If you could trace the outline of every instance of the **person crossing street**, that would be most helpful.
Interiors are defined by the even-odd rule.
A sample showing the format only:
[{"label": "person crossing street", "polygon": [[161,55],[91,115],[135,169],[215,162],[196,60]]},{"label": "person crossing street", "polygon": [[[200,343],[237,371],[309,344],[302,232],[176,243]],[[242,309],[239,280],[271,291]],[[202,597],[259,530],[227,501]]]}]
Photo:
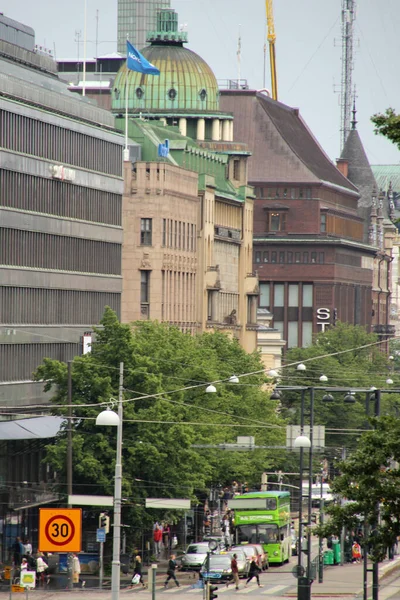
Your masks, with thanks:
[{"label": "person crossing street", "polygon": [[177,565],[174,554],[172,554],[168,564],[167,574],[167,578],[164,585],[164,588],[167,588],[169,583],[170,579],[174,580],[177,587],[181,587],[176,577],[175,570],[176,572]]}]

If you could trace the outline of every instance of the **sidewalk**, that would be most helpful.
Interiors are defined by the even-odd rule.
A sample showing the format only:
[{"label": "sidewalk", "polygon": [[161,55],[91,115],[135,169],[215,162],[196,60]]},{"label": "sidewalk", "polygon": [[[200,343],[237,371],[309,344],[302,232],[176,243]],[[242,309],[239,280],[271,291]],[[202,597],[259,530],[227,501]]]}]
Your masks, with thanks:
[{"label": "sidewalk", "polygon": [[[358,598],[362,599],[363,593],[363,564],[348,563],[342,566],[339,565],[326,567],[323,574],[324,583],[318,583],[318,579],[312,585],[312,598],[323,598],[326,600],[333,600],[339,597]],[[393,560],[385,560],[379,567],[379,581],[383,580],[384,578],[400,568],[400,556],[396,556]],[[297,597],[297,584],[284,595],[289,598]],[[368,583],[371,584],[372,580],[372,575],[369,571],[368,576]]]}]

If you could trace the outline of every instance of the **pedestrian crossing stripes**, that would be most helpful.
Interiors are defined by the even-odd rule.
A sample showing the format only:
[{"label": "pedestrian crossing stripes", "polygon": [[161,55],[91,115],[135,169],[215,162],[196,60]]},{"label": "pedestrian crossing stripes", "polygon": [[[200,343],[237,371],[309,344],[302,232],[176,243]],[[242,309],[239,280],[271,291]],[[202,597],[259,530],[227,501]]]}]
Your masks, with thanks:
[{"label": "pedestrian crossing stripes", "polygon": [[[256,585],[250,585],[246,588],[242,583],[236,593],[233,583],[227,587],[223,585],[218,586],[218,595],[226,593],[231,593],[235,592],[235,597],[239,595],[247,595],[255,592],[259,595],[266,596],[279,596],[282,591],[292,586],[288,585],[277,585],[270,587],[264,587],[260,588]],[[175,594],[179,595],[184,593],[194,595],[203,595],[203,588],[193,588],[192,585],[182,585],[179,588],[175,586],[166,589],[163,587],[159,588],[157,585],[157,588],[160,592],[162,589],[162,594]],[[141,592],[143,590],[137,590]]]}]

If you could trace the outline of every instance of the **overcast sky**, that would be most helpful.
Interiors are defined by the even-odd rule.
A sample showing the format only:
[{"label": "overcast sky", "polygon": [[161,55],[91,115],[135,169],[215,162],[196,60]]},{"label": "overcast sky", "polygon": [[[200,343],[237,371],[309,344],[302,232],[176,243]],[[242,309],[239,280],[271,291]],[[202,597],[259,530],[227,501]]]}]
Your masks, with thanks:
[{"label": "overcast sky", "polygon": [[[341,77],[341,0],[274,0],[279,100],[293,107],[299,107],[302,115],[311,130],[332,160],[338,157],[340,149],[340,112],[338,91]],[[370,116],[391,106],[400,112],[400,80],[398,73],[400,50],[400,0],[359,0],[355,28],[355,66],[353,81],[357,87],[357,110],[358,128],[371,164],[396,164],[400,162],[400,151],[386,139],[374,135]],[[265,0],[172,0],[172,6],[179,12],[179,22],[187,25],[189,40],[188,47],[199,54],[209,63],[218,79],[238,78],[237,56],[238,34],[240,28],[242,44],[241,77],[247,79],[251,88],[261,88],[263,84],[263,50],[265,35]],[[29,0],[0,1],[0,12],[36,29],[36,42],[56,51],[57,58],[77,57],[76,31],[84,29],[84,0],[41,0],[37,3]],[[99,10],[99,55],[115,51],[117,34],[117,0],[87,0],[88,27],[88,56],[95,56],[96,10]],[[266,85],[271,87],[267,62]]]}]

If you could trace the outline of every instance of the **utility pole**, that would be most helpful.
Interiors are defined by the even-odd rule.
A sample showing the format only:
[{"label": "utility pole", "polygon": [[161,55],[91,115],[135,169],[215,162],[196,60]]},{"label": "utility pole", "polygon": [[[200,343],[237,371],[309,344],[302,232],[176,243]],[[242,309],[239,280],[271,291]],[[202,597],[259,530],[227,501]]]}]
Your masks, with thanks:
[{"label": "utility pole", "polygon": [[[67,440],[67,491],[68,497],[71,497],[73,493],[73,466],[72,443],[72,365],[72,361],[68,361],[67,366],[67,393],[68,415]],[[68,577],[68,588],[73,589],[72,570],[72,554],[68,553],[67,559]],[[68,508],[72,508],[72,504],[68,504]]]},{"label": "utility pole", "polygon": [[353,47],[354,41],[355,2],[355,0],[342,0],[342,16],[341,20],[342,24],[342,59],[340,100],[341,110],[341,133],[340,151],[341,153],[350,131],[352,100],[352,75],[354,67]]}]

